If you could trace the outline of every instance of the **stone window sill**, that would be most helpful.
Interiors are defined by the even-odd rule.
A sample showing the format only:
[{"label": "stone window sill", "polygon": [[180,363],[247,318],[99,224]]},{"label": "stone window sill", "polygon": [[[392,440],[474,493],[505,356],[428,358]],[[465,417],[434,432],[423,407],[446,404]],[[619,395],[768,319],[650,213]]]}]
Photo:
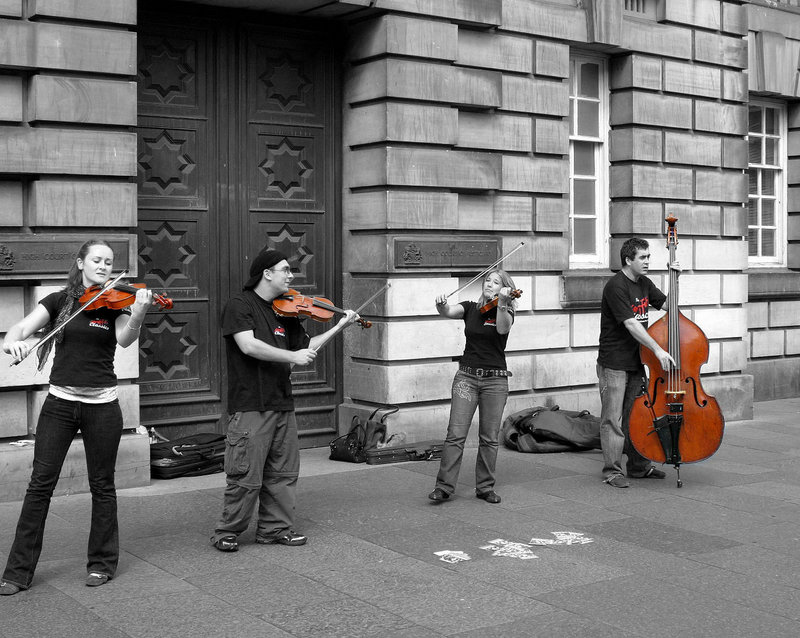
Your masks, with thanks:
[{"label": "stone window sill", "polygon": [[775,301],[800,299],[800,272],[785,270],[752,270],[744,271],[748,276],[748,301]]}]

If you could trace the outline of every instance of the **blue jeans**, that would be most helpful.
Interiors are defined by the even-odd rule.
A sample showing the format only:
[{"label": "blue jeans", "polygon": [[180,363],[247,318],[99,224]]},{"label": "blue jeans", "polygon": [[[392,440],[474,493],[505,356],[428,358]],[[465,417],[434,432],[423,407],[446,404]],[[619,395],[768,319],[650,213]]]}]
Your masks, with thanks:
[{"label": "blue jeans", "polygon": [[479,377],[468,374],[459,370],[453,379],[450,418],[437,479],[436,486],[449,494],[454,492],[458,477],[465,443],[475,411],[479,406],[479,444],[475,470],[476,476],[476,493],[482,493],[492,490],[495,483],[495,470],[499,435],[502,417],[508,395],[508,377]]},{"label": "blue jeans", "polygon": [[32,474],[23,504],[14,539],[3,576],[4,580],[25,589],[30,587],[42,548],[45,524],[51,499],[70,445],[79,430],[82,434],[92,500],[92,511],[88,550],[87,572],[101,572],[111,577],[115,575],[119,554],[117,503],[114,479],[116,459],[123,426],[122,414],[118,401],[97,404],[69,401],[48,395],[40,413],[36,431]]},{"label": "blue jeans", "polygon": [[229,420],[225,458],[226,484],[222,516],[216,527],[212,542],[229,535],[237,536],[247,529],[256,505],[258,505],[258,519],[256,537],[262,540],[269,540],[280,536],[291,529],[294,521],[297,482],[299,473],[299,442],[294,411],[236,412]]},{"label": "blue jeans", "polygon": [[600,437],[604,461],[603,474],[604,478],[622,474],[622,453],[627,455],[626,467],[628,475],[642,475],[651,465],[649,460],[640,455],[630,442],[629,433],[630,412],[635,399],[641,392],[644,381],[644,369],[634,372],[606,368],[598,364],[596,368],[598,377],[601,402],[601,414]]}]

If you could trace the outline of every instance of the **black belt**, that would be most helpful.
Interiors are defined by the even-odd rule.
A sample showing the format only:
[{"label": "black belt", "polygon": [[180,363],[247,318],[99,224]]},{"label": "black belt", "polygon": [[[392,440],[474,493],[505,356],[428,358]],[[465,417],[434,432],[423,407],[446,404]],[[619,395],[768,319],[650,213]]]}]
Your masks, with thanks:
[{"label": "black belt", "polygon": [[474,368],[463,365],[459,365],[459,371],[478,377],[511,377],[512,373],[508,370],[494,369]]}]

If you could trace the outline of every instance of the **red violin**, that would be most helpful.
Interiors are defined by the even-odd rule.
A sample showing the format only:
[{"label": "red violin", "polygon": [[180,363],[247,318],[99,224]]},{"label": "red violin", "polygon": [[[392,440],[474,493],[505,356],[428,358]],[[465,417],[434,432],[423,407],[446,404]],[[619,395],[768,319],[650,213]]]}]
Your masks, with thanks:
[{"label": "red violin", "polygon": [[[498,307],[499,296],[494,298],[479,308],[479,312],[482,314],[488,313],[491,309]],[[513,299],[519,298],[522,294],[522,290],[514,289],[510,291],[509,297]]]},{"label": "red violin", "polygon": [[[329,322],[335,313],[346,314],[346,311],[335,306],[329,299],[318,296],[307,296],[294,289],[289,289],[287,292],[273,300],[273,308],[276,313],[282,316],[289,317],[305,316],[320,322]],[[370,328],[372,323],[359,317],[356,321],[364,328]]]},{"label": "red violin", "polygon": [[[113,309],[121,309],[131,306],[135,302],[137,290],[146,289],[146,285],[141,283],[127,284],[115,283],[106,290],[98,297],[82,310],[92,310],[105,307]],[[172,299],[153,292],[153,301],[162,307],[160,309],[170,309],[174,306]],[[80,298],[79,303],[84,304],[89,301],[101,290],[101,286],[96,285],[88,288]]]}]

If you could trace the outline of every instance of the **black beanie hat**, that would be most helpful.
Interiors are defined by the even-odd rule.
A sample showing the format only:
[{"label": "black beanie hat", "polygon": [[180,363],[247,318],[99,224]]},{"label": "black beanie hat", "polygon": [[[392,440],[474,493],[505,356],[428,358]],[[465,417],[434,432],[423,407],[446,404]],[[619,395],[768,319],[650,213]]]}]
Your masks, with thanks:
[{"label": "black beanie hat", "polygon": [[243,289],[251,289],[255,287],[261,279],[264,270],[268,269],[280,262],[288,259],[282,252],[275,250],[268,249],[259,253],[252,263],[249,271],[250,277],[244,285]]}]

